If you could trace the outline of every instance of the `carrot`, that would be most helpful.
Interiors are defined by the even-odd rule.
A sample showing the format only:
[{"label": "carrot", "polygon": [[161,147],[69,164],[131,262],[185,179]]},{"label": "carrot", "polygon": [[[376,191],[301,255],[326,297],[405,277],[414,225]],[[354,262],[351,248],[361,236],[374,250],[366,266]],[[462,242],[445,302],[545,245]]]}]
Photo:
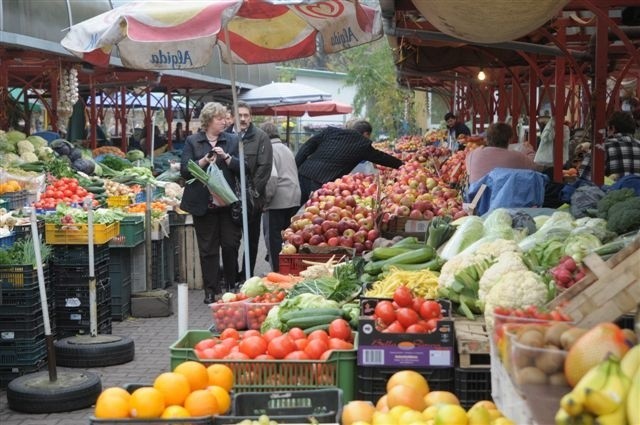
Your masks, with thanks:
[{"label": "carrot", "polygon": [[275,272],[271,272],[267,273],[266,277],[270,282],[275,283],[291,283],[292,281],[292,276],[279,273]]}]

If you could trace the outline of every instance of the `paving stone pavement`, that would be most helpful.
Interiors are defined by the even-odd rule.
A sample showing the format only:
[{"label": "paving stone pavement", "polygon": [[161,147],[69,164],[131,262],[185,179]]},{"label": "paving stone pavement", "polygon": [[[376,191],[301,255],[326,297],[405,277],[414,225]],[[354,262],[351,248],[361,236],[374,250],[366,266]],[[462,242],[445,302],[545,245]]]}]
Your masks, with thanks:
[{"label": "paving stone pavement", "polygon": [[[100,375],[103,388],[114,386],[122,386],[129,383],[150,383],[159,374],[170,370],[170,345],[177,341],[178,337],[177,284],[166,289],[173,294],[173,315],[167,317],[151,318],[129,318],[121,322],[112,322],[112,334],[132,337],[135,345],[135,359],[129,363],[107,367],[86,369]],[[93,408],[69,412],[49,414],[26,414],[13,411],[7,405],[6,390],[0,390],[0,425],[87,425],[93,412]],[[202,290],[188,290],[189,330],[201,330],[208,329],[212,323],[211,309],[203,303],[204,294]],[[264,244],[261,239],[255,271],[255,275],[263,275],[270,270],[264,259],[265,255]],[[58,371],[68,370],[59,366]]]}]

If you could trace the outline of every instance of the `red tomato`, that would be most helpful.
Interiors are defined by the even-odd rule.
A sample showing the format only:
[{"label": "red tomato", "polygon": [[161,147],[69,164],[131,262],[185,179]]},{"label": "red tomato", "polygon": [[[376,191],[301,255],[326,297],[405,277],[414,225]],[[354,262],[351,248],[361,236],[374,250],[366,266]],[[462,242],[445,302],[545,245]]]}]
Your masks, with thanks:
[{"label": "red tomato", "polygon": [[428,320],[433,318],[437,318],[441,317],[441,307],[439,303],[435,301],[431,300],[426,300],[422,305],[419,311],[420,315],[423,319]]},{"label": "red tomato", "polygon": [[353,349],[353,344],[344,340],[340,338],[330,338],[329,343],[328,345],[330,350],[348,350]]},{"label": "red tomato", "polygon": [[194,348],[197,350],[203,350],[209,348],[211,348],[217,344],[217,340],[210,338],[201,341],[196,344]]},{"label": "red tomato", "polygon": [[220,337],[222,340],[229,338],[237,340],[240,338],[239,332],[235,329],[231,328],[226,328],[221,332]]},{"label": "red tomato", "polygon": [[220,341],[220,344],[225,345],[229,350],[234,347],[237,346],[238,342],[238,340],[234,338],[225,338]]},{"label": "red tomato", "polygon": [[394,307],[390,301],[379,301],[375,308],[375,316],[381,320],[384,323],[388,325],[389,324],[396,320],[396,315]]},{"label": "red tomato", "polygon": [[262,354],[255,357],[255,360],[262,360],[260,361],[268,360],[272,360],[276,359],[272,356],[268,354]]},{"label": "red tomato", "polygon": [[275,338],[283,335],[282,331],[278,329],[270,329],[263,334],[263,338],[269,343],[270,342]]},{"label": "red tomato", "polygon": [[303,330],[300,328],[294,327],[296,328],[291,328],[288,332],[289,337],[294,340],[302,339],[306,339],[306,336]]},{"label": "red tomato", "polygon": [[329,341],[329,337],[327,333],[323,330],[317,330],[312,332],[307,336],[308,340],[320,339],[324,341],[327,345]]},{"label": "red tomato", "polygon": [[419,313],[420,311],[420,309],[425,300],[423,297],[419,296],[414,298],[413,297],[412,306],[413,310]]},{"label": "red tomato", "polygon": [[331,356],[334,350],[330,349],[328,349],[321,355],[319,360],[324,361],[328,360]]},{"label": "red tomato", "polygon": [[274,338],[269,342],[268,346],[267,353],[271,355],[277,359],[282,359],[286,357],[286,355],[296,350],[295,343],[286,335],[281,335]]},{"label": "red tomato", "polygon": [[241,352],[232,352],[225,356],[225,359],[234,360],[249,360],[250,358],[245,354]]},{"label": "red tomato", "polygon": [[251,336],[244,339],[240,342],[239,347],[240,352],[245,354],[253,359],[259,355],[266,353],[267,347],[267,343],[263,337],[259,336]]},{"label": "red tomato", "polygon": [[215,359],[217,354],[215,349],[213,348],[208,348],[204,350],[202,350],[198,356],[199,358],[210,359]]},{"label": "red tomato", "polygon": [[231,347],[221,343],[222,344],[219,344],[214,347],[213,348],[215,352],[215,358],[219,359],[223,358],[229,354],[231,350]]},{"label": "red tomato", "polygon": [[245,339],[252,336],[261,336],[260,332],[257,330],[248,330],[244,332],[243,331],[242,338],[246,338]]},{"label": "red tomato", "polygon": [[393,297],[394,300],[399,307],[408,307],[412,305],[413,297],[411,292],[409,288],[403,285],[398,287],[394,292]]},{"label": "red tomato", "polygon": [[305,353],[312,359],[320,359],[321,355],[328,349],[328,343],[321,339],[316,339],[308,341],[307,345],[304,349]]},{"label": "red tomato", "polygon": [[427,330],[421,324],[417,323],[412,325],[411,325],[406,328],[406,333],[427,333]]},{"label": "red tomato", "polygon": [[293,340],[297,350],[304,350],[308,344],[309,341],[305,338],[303,338],[299,339]]},{"label": "red tomato", "polygon": [[385,329],[384,328],[383,332],[388,333],[402,333],[406,330],[405,329],[398,321],[396,321],[391,324]]},{"label": "red tomato", "polygon": [[285,360],[310,360],[310,357],[303,351],[298,350],[290,353],[285,356]]},{"label": "red tomato", "polygon": [[405,328],[416,323],[419,319],[418,314],[412,309],[407,307],[399,308],[396,313],[398,322]]},{"label": "red tomato", "polygon": [[343,319],[335,319],[330,323],[328,331],[331,338],[339,338],[346,341],[351,341],[352,332],[351,328],[348,322]]},{"label": "red tomato", "polygon": [[436,329],[438,325],[438,321],[440,321],[436,318],[432,318],[434,319],[429,319],[427,323],[428,323],[428,326],[427,331],[430,332]]}]

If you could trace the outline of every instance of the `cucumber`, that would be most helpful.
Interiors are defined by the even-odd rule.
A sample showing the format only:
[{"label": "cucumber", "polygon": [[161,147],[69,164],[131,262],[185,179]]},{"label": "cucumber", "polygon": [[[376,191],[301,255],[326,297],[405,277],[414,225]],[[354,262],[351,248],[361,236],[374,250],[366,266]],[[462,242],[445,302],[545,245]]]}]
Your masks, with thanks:
[{"label": "cucumber", "polygon": [[281,321],[287,323],[291,320],[301,318],[306,318],[314,316],[338,315],[342,315],[342,310],[338,308],[310,308],[306,309],[293,311],[283,314],[280,318]]},{"label": "cucumber", "polygon": [[418,244],[419,242],[417,238],[418,237],[411,236],[410,237],[406,237],[403,239],[392,245],[392,247],[402,247],[408,244]]},{"label": "cucumber", "polygon": [[381,247],[375,248],[372,252],[372,260],[383,260],[391,258],[402,253],[407,252],[411,250],[410,248],[398,247]]},{"label": "cucumber", "polygon": [[286,324],[289,329],[296,327],[298,327],[302,329],[306,329],[314,326],[323,325],[327,325],[333,321],[333,320],[341,318],[342,314],[337,315],[320,315],[297,318],[292,319],[286,322]]},{"label": "cucumber", "polygon": [[429,246],[425,246],[425,247],[400,254],[386,260],[381,260],[367,263],[364,268],[364,272],[370,274],[378,274],[381,272],[384,265],[404,264],[417,264],[426,262],[434,258],[436,254],[435,250]]},{"label": "cucumber", "polygon": [[309,335],[311,333],[317,330],[321,330],[328,331],[329,325],[330,324],[320,324],[322,325],[318,325],[307,328],[303,330],[305,334],[305,335]]},{"label": "cucumber", "polygon": [[434,271],[439,271],[444,263],[445,261],[438,257],[437,257],[429,261],[423,263],[409,264],[385,264],[382,268],[383,272],[388,271],[391,267],[395,267],[401,270],[417,271],[426,269]]},{"label": "cucumber", "polygon": [[363,273],[360,277],[360,282],[365,283],[372,283],[378,280],[378,275],[374,275],[366,273]]}]

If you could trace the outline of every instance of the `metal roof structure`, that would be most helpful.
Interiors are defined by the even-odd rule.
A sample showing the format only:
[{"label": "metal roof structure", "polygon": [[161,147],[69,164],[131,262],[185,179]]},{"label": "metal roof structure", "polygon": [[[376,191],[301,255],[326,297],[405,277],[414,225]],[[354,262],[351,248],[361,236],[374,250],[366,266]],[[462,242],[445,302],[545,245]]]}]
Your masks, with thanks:
[{"label": "metal roof structure", "polygon": [[[380,0],[386,35],[395,53],[398,83],[412,89],[429,91],[444,98],[452,109],[474,124],[474,129],[479,132],[496,117],[503,122],[510,115],[513,125],[523,116],[535,124],[543,106],[549,107],[557,122],[569,121],[571,125],[590,128],[594,144],[594,181],[602,183],[603,152],[596,147],[603,143],[603,132],[607,115],[620,108],[623,100],[640,96],[640,2],[636,0],[567,0],[562,10],[537,29],[517,39],[490,43],[458,38],[439,30],[434,24],[447,18],[436,14],[429,16],[429,8],[423,7],[426,0]],[[507,18],[515,22],[525,16],[537,0],[511,0],[511,5],[518,5],[521,13]],[[465,1],[448,1],[452,12],[462,17],[469,16]],[[478,30],[490,34],[498,29],[491,27],[491,20],[487,18],[487,26],[478,25]],[[556,140],[562,140],[562,126],[557,126]],[[531,131],[528,139],[535,146],[535,131]],[[481,70],[487,78],[480,82],[477,77]],[[561,166],[555,171],[561,174]]]}]

